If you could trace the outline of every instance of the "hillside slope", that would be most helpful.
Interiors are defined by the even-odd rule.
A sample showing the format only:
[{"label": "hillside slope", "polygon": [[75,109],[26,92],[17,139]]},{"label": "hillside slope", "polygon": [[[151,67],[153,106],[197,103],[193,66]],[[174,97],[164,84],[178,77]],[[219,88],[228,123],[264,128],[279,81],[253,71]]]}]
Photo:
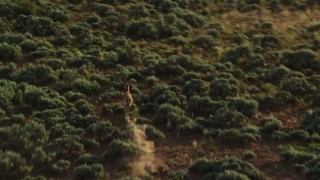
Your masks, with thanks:
[{"label": "hillside slope", "polygon": [[[132,178],[155,179],[320,179],[320,1],[314,0],[106,0],[0,0],[0,165],[1,179],[127,179]],[[130,110],[130,118],[135,121],[132,127],[124,118],[124,110],[122,103],[125,82],[129,82],[134,102]],[[144,150],[147,142],[150,152]]]}]

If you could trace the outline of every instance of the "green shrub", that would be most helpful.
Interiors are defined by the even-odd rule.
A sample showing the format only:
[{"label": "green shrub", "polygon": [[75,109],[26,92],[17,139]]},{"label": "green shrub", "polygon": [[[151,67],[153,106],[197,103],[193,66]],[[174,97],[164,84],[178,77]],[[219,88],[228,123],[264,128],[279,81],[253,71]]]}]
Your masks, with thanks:
[{"label": "green shrub", "polygon": [[177,130],[179,134],[191,134],[198,133],[198,134],[203,132],[203,127],[192,120],[190,118],[187,122],[183,123],[182,123],[179,125]]},{"label": "green shrub", "polygon": [[282,53],[282,57],[280,60],[283,64],[291,68],[299,70],[310,68],[315,70],[320,69],[320,63],[319,58],[315,52],[311,50],[301,49],[302,50],[290,51],[285,51]]},{"label": "green shrub", "polygon": [[79,100],[75,102],[75,106],[81,113],[86,114],[87,114],[93,110],[93,105],[88,102],[88,101],[82,99],[80,100]]},{"label": "green shrub", "polygon": [[240,112],[247,117],[249,117],[249,118],[255,115],[258,111],[258,102],[253,99],[237,98],[235,98],[231,100],[231,105],[239,112]]},{"label": "green shrub", "polygon": [[281,129],[283,128],[282,122],[276,118],[272,117],[265,117],[260,120],[263,124],[262,132],[263,130],[263,132],[268,134]]},{"label": "green shrub", "polygon": [[20,46],[22,50],[22,51],[27,52],[37,51],[35,50],[38,48],[38,44],[37,42],[33,40],[28,39],[26,40],[22,42],[21,42]]},{"label": "green shrub", "polygon": [[12,45],[5,43],[0,43],[0,59],[5,61],[9,61],[16,60],[22,55],[20,47],[16,46],[17,45]]},{"label": "green shrub", "polygon": [[162,104],[157,111],[154,117],[153,116],[153,121],[156,122],[173,123],[177,124],[177,123],[182,116],[184,115],[184,111],[178,107],[170,104]]},{"label": "green shrub", "polygon": [[310,179],[310,180],[314,180],[319,179],[320,175],[319,176],[320,172],[320,158],[318,155],[318,157],[308,162],[306,165],[307,169],[306,167],[305,173],[306,177]]},{"label": "green shrub", "polygon": [[65,137],[61,137],[54,139],[54,141],[49,144],[48,147],[48,152],[53,153],[54,153],[58,156],[63,156],[68,157],[77,156],[83,153],[84,152],[84,148],[82,144],[79,141],[80,138],[76,136],[63,136]]},{"label": "green shrub", "polygon": [[214,101],[209,98],[211,97],[207,97],[193,96],[193,98],[192,96],[188,102],[188,105],[187,112],[195,115],[210,114],[214,114],[216,113],[218,109],[227,107],[227,102],[220,100],[222,101]]},{"label": "green shrub", "polygon": [[116,127],[111,124],[111,122],[107,121],[103,121],[105,122],[96,123],[92,124],[86,129],[88,133],[92,135],[98,140],[103,142],[107,142],[120,136],[120,130]]},{"label": "green shrub", "polygon": [[77,159],[76,164],[79,165],[88,164],[86,165],[98,164],[100,162],[99,158],[94,155],[89,154],[86,154],[82,155]]},{"label": "green shrub", "polygon": [[191,97],[197,95],[202,96],[206,94],[209,89],[209,88],[206,82],[202,80],[197,79],[193,79],[191,80],[186,82],[183,88],[183,92],[187,97]]},{"label": "green shrub", "polygon": [[227,170],[223,172],[218,174],[217,179],[218,180],[249,180],[251,179],[247,176],[243,174],[239,173],[236,171],[231,170]]},{"label": "green shrub", "polygon": [[229,50],[225,52],[222,56],[221,61],[224,62],[230,62],[235,63],[239,61],[244,58],[245,59],[249,59],[253,56],[251,48],[245,45],[242,45],[235,48]]},{"label": "green shrub", "polygon": [[222,173],[224,175],[220,175],[229,177],[224,173],[226,170],[233,171],[248,177],[248,179],[255,179],[260,180],[265,179],[264,175],[257,169],[254,166],[247,162],[232,158],[226,158],[222,160],[218,161],[210,160],[201,158],[196,160],[189,166],[189,170],[193,172],[201,173],[207,175],[203,178],[206,179],[217,179],[217,176]]},{"label": "green shrub", "polygon": [[136,145],[131,142],[124,141],[120,140],[113,140],[109,145],[105,153],[103,154],[103,158],[106,159],[119,159],[119,158],[136,156],[142,153],[142,150]]},{"label": "green shrub", "polygon": [[94,164],[90,165],[85,164],[81,165],[80,165],[76,167],[75,166],[74,173],[74,178],[77,180],[89,180],[87,179],[93,180],[97,180],[103,178],[105,174],[104,171],[103,166],[100,164]]},{"label": "green shrub", "polygon": [[227,128],[239,126],[243,123],[244,118],[243,114],[233,110],[225,108],[220,108],[215,115],[210,117],[210,121],[211,121],[213,126],[218,127]]},{"label": "green shrub", "polygon": [[188,179],[188,176],[186,172],[182,170],[177,170],[173,171],[170,171],[168,174],[168,179],[171,180],[184,180]]},{"label": "green shrub", "polygon": [[220,135],[218,136],[225,140],[229,141],[246,143],[255,142],[256,142],[261,139],[261,136],[259,130],[256,130],[256,128],[248,127],[246,127],[239,130],[233,128],[222,131]]},{"label": "green shrub", "polygon": [[148,139],[155,140],[160,140],[165,139],[165,137],[164,133],[154,127],[149,125],[149,126],[146,127],[145,132],[148,138]]},{"label": "green shrub", "polygon": [[262,37],[261,40],[261,46],[264,48],[269,48],[267,47],[276,48],[280,48],[280,39],[278,37],[271,35],[266,35]]},{"label": "green shrub", "polygon": [[245,151],[243,155],[243,159],[246,160],[254,159],[257,155],[256,153],[250,150],[246,150],[248,151]]},{"label": "green shrub", "polygon": [[65,160],[61,159],[56,162],[57,163],[52,164],[52,170],[56,172],[60,173],[67,170],[68,169],[70,165],[70,161]]},{"label": "green shrub", "polygon": [[39,36],[46,36],[53,35],[56,28],[54,23],[52,19],[48,17],[41,17],[30,15],[26,16],[24,15],[19,15],[19,16],[15,22],[14,24],[15,28],[23,32],[28,32],[34,35]]},{"label": "green shrub", "polygon": [[302,96],[306,95],[315,91],[316,87],[315,87],[308,82],[305,78],[295,77],[291,77],[286,79],[285,79],[281,81],[280,87],[284,90],[289,92],[296,96]]},{"label": "green shrub", "polygon": [[78,91],[87,95],[93,94],[97,92],[100,88],[100,84],[95,81],[92,82],[85,79],[76,79],[72,85],[73,89],[76,91]]},{"label": "green shrub", "polygon": [[7,64],[9,65],[4,65],[0,67],[0,75],[2,78],[11,79],[14,74],[15,72],[16,74],[17,69],[16,64],[12,63]]},{"label": "green shrub", "polygon": [[21,179],[30,172],[32,168],[29,166],[27,164],[24,158],[19,155],[18,153],[9,151],[4,151],[6,152],[0,151],[0,165],[1,163],[0,169],[2,178],[7,179]]},{"label": "green shrub", "polygon": [[212,36],[208,35],[202,35],[200,36],[192,42],[195,46],[200,47],[206,50],[210,50],[214,48],[213,47],[217,45],[217,42],[216,41]]},{"label": "green shrub", "polygon": [[304,150],[300,149],[297,147],[290,145],[286,146],[282,146],[281,149],[282,151],[280,155],[284,158],[285,161],[289,161],[292,165],[298,167],[302,165],[310,160],[317,158],[316,157],[316,155],[314,153],[308,152]]},{"label": "green shrub", "polygon": [[13,79],[18,82],[27,82],[31,84],[36,84],[49,83],[56,82],[58,79],[59,78],[55,75],[53,70],[49,66],[43,65],[30,65],[20,69],[19,70],[14,76]]},{"label": "green shrub", "polygon": [[239,93],[239,89],[238,86],[239,82],[235,79],[215,78],[210,84],[210,96],[213,98],[224,98],[228,96],[234,96],[238,94]]},{"label": "green shrub", "polygon": [[301,128],[302,128],[309,132],[315,132],[320,133],[320,109],[314,109],[316,110],[311,110],[307,112],[301,124]]},{"label": "green shrub", "polygon": [[0,107],[7,109],[11,104],[16,94],[16,90],[17,86],[14,82],[6,80],[0,80]]}]

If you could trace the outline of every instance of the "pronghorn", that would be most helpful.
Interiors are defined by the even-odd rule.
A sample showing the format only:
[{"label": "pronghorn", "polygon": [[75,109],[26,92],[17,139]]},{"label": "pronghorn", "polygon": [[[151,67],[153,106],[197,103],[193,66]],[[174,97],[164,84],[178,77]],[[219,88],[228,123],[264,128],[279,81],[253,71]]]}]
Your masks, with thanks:
[{"label": "pronghorn", "polygon": [[130,84],[129,83],[125,83],[124,90],[125,88],[125,95],[124,93],[123,103],[125,111],[125,118],[127,121],[130,120],[129,117],[129,110],[133,102],[133,100],[132,96],[130,92],[130,86],[129,88]]}]

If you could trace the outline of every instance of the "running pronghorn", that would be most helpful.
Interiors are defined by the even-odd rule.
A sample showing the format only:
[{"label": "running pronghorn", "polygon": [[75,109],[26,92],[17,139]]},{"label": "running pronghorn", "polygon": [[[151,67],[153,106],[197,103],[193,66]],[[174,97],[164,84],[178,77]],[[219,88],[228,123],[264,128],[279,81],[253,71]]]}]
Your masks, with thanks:
[{"label": "running pronghorn", "polygon": [[123,99],[123,103],[125,111],[125,118],[128,122],[130,120],[129,115],[129,110],[133,102],[133,100],[132,96],[130,92],[130,84],[126,82],[124,87],[125,91],[124,97]]}]

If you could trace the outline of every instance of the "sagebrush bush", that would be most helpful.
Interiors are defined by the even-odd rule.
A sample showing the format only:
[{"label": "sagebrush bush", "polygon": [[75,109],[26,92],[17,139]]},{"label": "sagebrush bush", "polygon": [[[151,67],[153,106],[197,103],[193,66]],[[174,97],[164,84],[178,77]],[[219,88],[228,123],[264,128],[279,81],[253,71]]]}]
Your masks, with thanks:
[{"label": "sagebrush bush", "polygon": [[218,101],[213,101],[210,97],[206,97],[194,96],[189,99],[188,104],[187,112],[195,115],[210,114],[214,114],[216,113],[218,109],[227,107],[227,102],[226,102],[222,100]]},{"label": "sagebrush bush", "polygon": [[107,149],[103,155],[103,158],[107,160],[113,159],[114,160],[121,158],[128,157],[134,157],[142,153],[143,152],[137,145],[133,143],[128,141],[124,141],[116,139],[109,144],[109,145]]},{"label": "sagebrush bush", "polygon": [[84,164],[82,165],[76,166],[73,173],[76,180],[85,180],[89,179],[96,180],[103,178],[105,174],[103,166],[100,164],[94,164],[90,165]]},{"label": "sagebrush bush", "polygon": [[107,121],[103,122],[97,123],[92,124],[86,129],[89,134],[94,135],[92,136],[98,140],[98,141],[105,142],[111,141],[111,140],[116,138],[120,136],[120,130],[116,127],[111,124],[111,122]]},{"label": "sagebrush bush", "polygon": [[88,95],[96,93],[100,88],[100,86],[98,82],[94,81],[89,81],[85,79],[79,79],[81,78],[77,79],[73,82],[72,86],[75,91],[79,91],[80,92]]},{"label": "sagebrush bush", "polygon": [[276,131],[281,130],[283,127],[282,122],[276,118],[274,117],[265,117],[260,120],[263,124],[262,130],[263,132],[268,134],[273,132]]},{"label": "sagebrush bush", "polygon": [[16,152],[8,151],[2,152],[4,151],[0,150],[0,165],[1,163],[0,169],[2,178],[7,179],[21,179],[30,172],[32,168],[31,167],[27,165],[26,160],[17,153]]},{"label": "sagebrush bush", "polygon": [[210,84],[210,96],[213,98],[224,98],[228,96],[236,96],[239,92],[239,88],[238,86],[239,82],[235,79],[215,78]]},{"label": "sagebrush bush", "polygon": [[235,98],[231,100],[231,106],[232,106],[239,112],[240,112],[247,117],[249,117],[249,118],[256,114],[258,111],[258,109],[259,103],[253,99],[237,98]]},{"label": "sagebrush bush", "polygon": [[295,69],[300,70],[308,68],[318,70],[320,69],[320,62],[319,57],[315,52],[311,50],[301,49],[302,50],[289,51],[285,51],[282,53],[282,57],[280,60],[283,64],[291,68]]},{"label": "sagebrush bush", "polygon": [[216,179],[219,174],[224,172],[227,170],[231,170],[238,173],[248,177],[248,179],[261,179],[259,180],[265,179],[264,175],[257,169],[251,164],[247,162],[232,158],[226,158],[222,160],[219,161],[209,160],[205,158],[201,158],[196,160],[189,166],[189,170],[195,172],[203,174],[205,179]]},{"label": "sagebrush bush", "polygon": [[158,109],[154,117],[153,116],[153,121],[157,123],[162,122],[167,123],[171,123],[175,124],[178,123],[179,119],[183,116],[184,116],[184,111],[180,108],[176,106],[174,106],[170,104],[162,104]]},{"label": "sagebrush bush", "polygon": [[188,179],[188,175],[185,171],[181,170],[173,170],[175,171],[170,171],[168,174],[168,179],[171,180],[184,180]]},{"label": "sagebrush bush", "polygon": [[227,128],[241,126],[242,122],[243,124],[244,117],[242,113],[226,108],[220,108],[216,113],[216,114],[210,117],[210,121],[211,121],[213,126],[218,127]]},{"label": "sagebrush bush", "polygon": [[11,45],[6,43],[0,43],[0,59],[6,61],[13,61],[18,59],[22,54],[20,47],[15,45]]},{"label": "sagebrush bush", "polygon": [[320,125],[319,127],[320,121],[320,110],[318,107],[317,109],[308,111],[303,119],[303,121],[301,123],[301,128],[302,128],[309,132],[315,132],[320,133]]},{"label": "sagebrush bush", "polygon": [[146,127],[145,132],[148,138],[152,140],[160,140],[165,139],[165,137],[164,133],[154,127],[150,125]]},{"label": "sagebrush bush", "polygon": [[100,162],[99,158],[94,155],[89,154],[86,154],[82,155],[77,159],[76,164],[79,165],[88,164],[86,165],[98,164]]},{"label": "sagebrush bush", "polygon": [[187,97],[191,97],[197,95],[202,96],[206,94],[209,89],[209,85],[204,81],[199,79],[192,79],[192,80],[185,82],[185,84],[183,88],[183,92]]},{"label": "sagebrush bush", "polygon": [[70,161],[61,159],[57,161],[57,162],[53,164],[51,168],[52,168],[52,170],[58,173],[60,173],[67,170],[68,169],[70,165]]}]

